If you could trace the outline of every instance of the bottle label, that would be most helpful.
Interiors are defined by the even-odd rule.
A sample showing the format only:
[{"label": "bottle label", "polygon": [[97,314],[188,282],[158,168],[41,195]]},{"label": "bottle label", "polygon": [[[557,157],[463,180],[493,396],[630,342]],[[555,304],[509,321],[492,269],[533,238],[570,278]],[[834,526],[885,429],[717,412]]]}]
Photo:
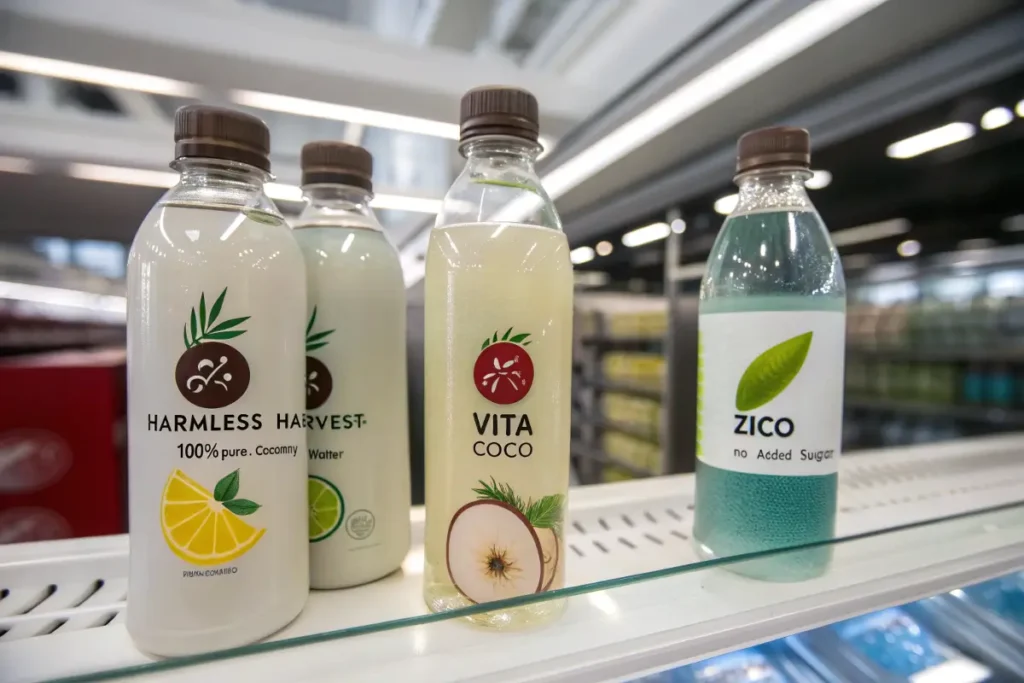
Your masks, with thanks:
[{"label": "bottle label", "polygon": [[[564,553],[563,530],[565,495],[550,489],[533,498],[507,476],[479,478],[465,494],[466,502],[450,517],[446,545],[446,561],[450,578],[457,589],[475,604],[560,588],[564,581]],[[532,463],[558,456],[553,450],[549,423],[532,411],[540,404],[526,399],[535,393],[535,365],[530,350],[552,344],[516,327],[485,333],[472,364],[472,374],[463,381],[472,381],[472,414],[459,417],[472,423],[472,441],[460,456],[473,471],[530,468]],[[541,349],[537,359],[550,357],[552,349]],[[530,492],[543,488],[545,482],[539,480]]]},{"label": "bottle label", "polygon": [[180,316],[169,315],[180,335],[154,334],[150,361],[142,366],[156,377],[163,377],[156,365],[173,359],[172,387],[137,383],[132,392],[135,448],[141,451],[144,432],[147,456],[161,454],[166,461],[166,473],[157,481],[152,481],[147,503],[159,517],[161,534],[169,550],[186,563],[202,569],[182,569],[182,578],[208,578],[238,573],[237,560],[269,542],[264,538],[270,516],[263,506],[276,507],[266,484],[276,478],[259,475],[260,470],[302,457],[302,439],[291,436],[302,428],[293,429],[289,413],[268,414],[261,409],[268,402],[252,395],[262,370],[258,357],[245,352],[252,325],[262,326],[259,314],[255,321],[240,304],[232,286],[200,292],[199,300]]},{"label": "bottle label", "polygon": [[697,456],[707,464],[724,469],[757,474],[799,476],[837,473],[841,445],[845,319],[842,312],[804,311],[701,314],[699,318]]}]

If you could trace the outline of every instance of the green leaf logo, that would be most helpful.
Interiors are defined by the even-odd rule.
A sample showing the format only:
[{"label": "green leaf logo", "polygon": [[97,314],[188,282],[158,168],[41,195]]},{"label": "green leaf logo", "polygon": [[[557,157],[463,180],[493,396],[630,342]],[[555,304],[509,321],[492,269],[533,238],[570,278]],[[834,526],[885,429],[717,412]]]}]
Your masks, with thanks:
[{"label": "green leaf logo", "polygon": [[309,352],[326,346],[329,342],[326,338],[334,333],[335,329],[327,330],[311,334],[316,320],[317,312],[317,307],[314,307],[311,316],[307,325],[305,342],[306,346],[306,351]]},{"label": "green leaf logo", "polygon": [[[512,335],[513,328],[509,327],[505,332],[503,336],[501,336],[500,341],[506,341],[526,346],[532,342],[526,339],[530,337],[530,333],[521,333]],[[485,338],[480,350],[485,349],[493,343],[499,342],[498,332],[496,330],[491,337]]]},{"label": "green leaf logo", "polygon": [[227,291],[226,286],[215,301],[208,315],[205,297],[205,293],[201,293],[198,318],[194,307],[191,311],[189,323],[185,328],[183,339],[187,350],[207,341],[215,340],[219,341],[231,339],[244,334],[246,330],[234,330],[230,329],[247,321],[249,316],[230,319],[215,325],[222,308]]},{"label": "green leaf logo", "polygon": [[785,341],[763,352],[747,367],[738,384],[736,396],[736,408],[740,411],[750,411],[765,405],[785,390],[796,377],[803,366],[811,345],[813,333],[807,332]]}]

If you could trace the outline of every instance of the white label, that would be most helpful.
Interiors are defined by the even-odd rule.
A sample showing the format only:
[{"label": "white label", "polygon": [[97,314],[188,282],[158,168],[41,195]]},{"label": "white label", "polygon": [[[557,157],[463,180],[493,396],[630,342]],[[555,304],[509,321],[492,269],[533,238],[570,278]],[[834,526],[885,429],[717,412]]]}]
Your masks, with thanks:
[{"label": "white label", "polygon": [[795,476],[837,473],[841,439],[845,317],[841,312],[789,311],[702,314],[699,318],[699,344],[697,454],[707,465],[748,473]]}]

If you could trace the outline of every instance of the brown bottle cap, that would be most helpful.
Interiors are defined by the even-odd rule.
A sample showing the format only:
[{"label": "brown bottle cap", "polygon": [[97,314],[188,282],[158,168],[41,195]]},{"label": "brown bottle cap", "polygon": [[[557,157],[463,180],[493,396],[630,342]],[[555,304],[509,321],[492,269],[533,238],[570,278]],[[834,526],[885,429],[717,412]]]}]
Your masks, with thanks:
[{"label": "brown bottle cap", "polygon": [[464,143],[472,138],[491,135],[510,136],[521,138],[533,142],[537,142],[539,130],[539,113],[537,100],[531,93],[518,88],[499,86],[486,86],[471,90],[464,95],[461,101],[460,124],[460,143]]},{"label": "brown bottle cap", "polygon": [[319,184],[338,184],[356,187],[372,191],[373,158],[365,148],[336,141],[314,141],[304,145],[301,151],[302,185]]},{"label": "brown bottle cap", "polygon": [[737,147],[737,174],[756,169],[775,167],[810,167],[810,140],[808,131],[802,128],[778,126],[749,131],[740,137]]},{"label": "brown bottle cap", "polygon": [[180,107],[175,114],[175,157],[211,158],[244,163],[269,172],[271,167],[269,158],[270,134],[266,124],[255,116],[229,109],[199,104]]}]

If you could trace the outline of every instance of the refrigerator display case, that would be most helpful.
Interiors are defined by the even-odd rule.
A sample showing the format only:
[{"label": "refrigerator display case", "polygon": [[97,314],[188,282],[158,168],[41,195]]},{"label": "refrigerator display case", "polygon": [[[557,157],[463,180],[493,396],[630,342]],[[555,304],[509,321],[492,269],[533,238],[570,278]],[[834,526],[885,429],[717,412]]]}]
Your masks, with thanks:
[{"label": "refrigerator display case", "polygon": [[[131,675],[154,681],[224,680],[271,681],[385,680],[592,681],[638,679],[753,646],[768,660],[776,661],[779,646],[760,645],[824,626],[841,641],[845,621],[879,610],[941,595],[960,602],[980,591],[970,604],[979,620],[1020,613],[1017,594],[980,583],[1024,570],[1024,467],[1019,458],[1020,434],[868,452],[844,459],[841,466],[838,528],[829,572],[810,581],[769,583],[746,578],[729,570],[788,549],[700,562],[691,545],[693,475],[679,475],[579,488],[571,491],[569,522],[566,526],[567,588],[444,614],[428,614],[421,598],[423,508],[412,509],[414,544],[400,571],[377,582],[344,591],[313,591],[300,618],[270,639],[250,646],[188,658],[154,659],[134,648],[124,627],[128,539],[119,536],[0,546],[0,681],[114,680]],[[556,599],[569,601],[563,618],[539,629],[497,632],[470,626],[460,617],[492,608]],[[937,641],[975,662],[977,654],[928,626]],[[810,666],[799,652],[794,657],[809,678],[826,676],[830,668]],[[925,619],[907,609],[906,617],[924,625]],[[1006,633],[1019,633],[1019,622],[1012,623]],[[1002,664],[978,663],[994,672]]]}]

